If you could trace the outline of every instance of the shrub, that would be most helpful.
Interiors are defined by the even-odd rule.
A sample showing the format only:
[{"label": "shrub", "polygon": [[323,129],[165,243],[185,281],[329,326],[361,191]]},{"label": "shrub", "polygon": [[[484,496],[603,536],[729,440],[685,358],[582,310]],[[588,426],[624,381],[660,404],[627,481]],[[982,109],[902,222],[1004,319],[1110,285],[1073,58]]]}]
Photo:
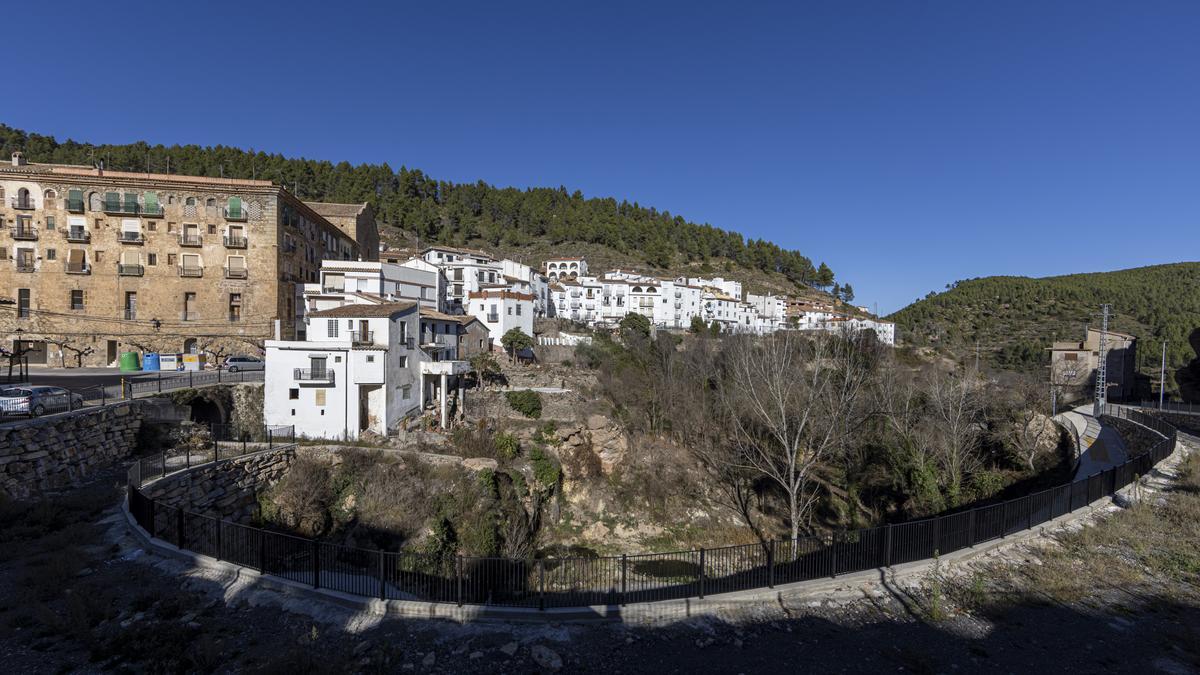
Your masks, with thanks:
[{"label": "shrub", "polygon": [[558,463],[548,456],[540,446],[535,446],[530,454],[530,460],[533,468],[535,480],[542,488],[551,488],[558,484],[561,476],[561,468]]},{"label": "shrub", "polygon": [[547,421],[538,427],[533,437],[534,442],[547,445],[552,445],[558,443],[556,434],[557,430],[556,424],[552,421]]},{"label": "shrub", "polygon": [[520,453],[520,443],[516,436],[510,433],[504,432],[497,434],[494,438],[494,442],[497,458],[507,460],[515,459]]},{"label": "shrub", "polygon": [[540,418],[542,411],[542,400],[539,392],[528,390],[506,392],[506,398],[511,408],[516,411],[529,418]]}]

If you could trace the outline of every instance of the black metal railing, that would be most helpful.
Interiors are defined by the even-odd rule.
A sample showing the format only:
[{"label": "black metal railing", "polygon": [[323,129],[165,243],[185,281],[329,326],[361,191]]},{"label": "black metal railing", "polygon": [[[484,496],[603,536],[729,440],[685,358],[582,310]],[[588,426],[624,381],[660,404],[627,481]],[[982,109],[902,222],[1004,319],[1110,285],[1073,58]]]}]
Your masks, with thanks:
[{"label": "black metal railing", "polygon": [[85,207],[84,199],[75,199],[67,198],[65,201],[65,207],[68,212],[83,212]]},{"label": "black metal railing", "polygon": [[243,208],[234,209],[226,208],[223,211],[225,219],[229,221],[245,221],[247,218],[247,211]]},{"label": "black metal railing", "polygon": [[248,276],[247,268],[243,267],[227,267],[224,268],[224,275],[226,279],[246,279]]},{"label": "black metal railing", "polygon": [[147,205],[143,205],[130,201],[125,202],[104,200],[102,209],[106,214],[121,215],[139,215],[151,217],[155,217],[162,216],[164,212],[162,206],[157,204]]},{"label": "black metal railing", "polygon": [[65,236],[68,242],[72,242],[85,243],[90,242],[91,237],[90,232],[82,228],[77,227],[73,227],[68,229]]},{"label": "black metal railing", "polygon": [[36,208],[35,200],[28,198],[13,197],[10,202],[13,209],[32,210]]},{"label": "black metal railing", "polygon": [[122,264],[118,263],[118,275],[123,276],[144,276],[144,266],[139,264]]},{"label": "black metal railing", "polygon": [[249,382],[264,382],[264,370],[231,372],[221,369],[213,370],[181,371],[155,371],[129,377],[117,384],[108,386],[106,390],[108,399],[129,399],[144,394],[155,394],[168,391],[223,384]]},{"label": "black metal railing", "polygon": [[294,379],[297,381],[316,381],[332,383],[335,381],[335,372],[330,369],[308,369],[296,368],[294,371]]},{"label": "black metal railing", "polygon": [[139,231],[122,231],[118,233],[118,240],[123,243],[144,243],[144,235]]},{"label": "black metal railing", "polygon": [[180,265],[178,268],[178,273],[180,277],[185,277],[198,278],[203,276],[203,268],[198,266],[188,266]]},{"label": "black metal railing", "polygon": [[[1076,481],[1019,498],[920,520],[823,535],[704,549],[632,555],[530,559],[491,558],[361,549],[245,526],[194,513],[147,498],[139,489],[146,483],[195,466],[194,457],[162,454],[136,461],[129,471],[129,511],[141,528],[151,535],[183,548],[294,581],[364,597],[536,608],[621,604],[696,597],[819,579],[928,559],[1015,534],[1080,509],[1127,486],[1174,452],[1177,431],[1170,425],[1139,410],[1108,405],[1103,414],[1140,423],[1163,437],[1149,450],[1123,464]],[[220,438],[225,433],[213,429],[212,457],[202,456],[203,461],[219,461],[239,452],[237,441]],[[239,454],[268,449],[242,440]]]},{"label": "black metal railing", "polygon": [[12,228],[11,231],[12,238],[16,240],[38,240],[38,233],[37,228],[29,225],[19,225]]},{"label": "black metal railing", "polygon": [[367,345],[374,344],[374,338],[373,331],[350,331],[350,337],[352,344],[359,345]]},{"label": "black metal railing", "polygon": [[83,275],[90,274],[91,269],[89,265],[85,263],[67,263],[65,270],[67,274],[78,274]]},{"label": "black metal railing", "polygon": [[196,234],[180,234],[178,237],[179,244],[182,246],[188,246],[193,247],[202,246],[202,235]]},{"label": "black metal railing", "polygon": [[35,262],[31,260],[19,258],[15,260],[15,268],[17,272],[24,273],[31,273],[37,270]]},{"label": "black metal railing", "polygon": [[223,239],[224,246],[228,248],[247,248],[247,241],[246,237],[240,236],[225,236]]}]

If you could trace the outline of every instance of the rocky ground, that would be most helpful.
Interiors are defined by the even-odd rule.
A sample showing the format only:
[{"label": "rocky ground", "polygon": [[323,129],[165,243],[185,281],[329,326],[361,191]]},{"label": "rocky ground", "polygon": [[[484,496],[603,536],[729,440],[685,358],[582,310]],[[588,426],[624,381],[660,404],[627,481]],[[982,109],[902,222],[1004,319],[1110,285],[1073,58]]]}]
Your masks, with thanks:
[{"label": "rocky ground", "polygon": [[0,662],[5,672],[602,672],[606,673],[767,672],[1017,672],[1067,670],[1079,672],[1200,673],[1200,460],[1183,468],[1170,494],[1151,494],[1133,508],[1115,509],[1092,526],[1058,532],[1051,541],[1015,547],[967,566],[941,570],[906,586],[884,585],[829,597],[792,597],[724,619],[700,618],[667,625],[473,625],[357,617],[343,610],[217,583],[176,563],[144,554],[126,530],[119,511],[121,471],[110,471],[83,488],[33,504],[0,504]]}]

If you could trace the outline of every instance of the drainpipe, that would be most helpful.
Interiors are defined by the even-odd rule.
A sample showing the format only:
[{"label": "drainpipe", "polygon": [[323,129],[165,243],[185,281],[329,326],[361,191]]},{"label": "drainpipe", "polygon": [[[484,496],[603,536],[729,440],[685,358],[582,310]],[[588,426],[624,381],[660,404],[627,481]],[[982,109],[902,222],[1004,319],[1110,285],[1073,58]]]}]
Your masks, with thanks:
[{"label": "drainpipe", "polygon": [[349,440],[348,433],[348,394],[350,385],[349,376],[349,351],[344,352],[344,369],[343,388],[344,388],[343,435],[343,440]]}]

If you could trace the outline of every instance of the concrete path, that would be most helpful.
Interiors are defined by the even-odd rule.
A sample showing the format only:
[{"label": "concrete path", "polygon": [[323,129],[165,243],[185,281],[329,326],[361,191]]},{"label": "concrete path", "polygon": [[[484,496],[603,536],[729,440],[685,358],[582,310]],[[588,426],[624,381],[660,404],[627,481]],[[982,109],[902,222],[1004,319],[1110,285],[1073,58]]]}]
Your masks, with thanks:
[{"label": "concrete path", "polygon": [[1128,454],[1120,435],[1113,428],[1103,425],[1091,415],[1092,407],[1089,403],[1058,415],[1057,420],[1073,427],[1079,440],[1081,454],[1078,461],[1075,479],[1085,478],[1093,474],[1123,463],[1128,460]]}]

